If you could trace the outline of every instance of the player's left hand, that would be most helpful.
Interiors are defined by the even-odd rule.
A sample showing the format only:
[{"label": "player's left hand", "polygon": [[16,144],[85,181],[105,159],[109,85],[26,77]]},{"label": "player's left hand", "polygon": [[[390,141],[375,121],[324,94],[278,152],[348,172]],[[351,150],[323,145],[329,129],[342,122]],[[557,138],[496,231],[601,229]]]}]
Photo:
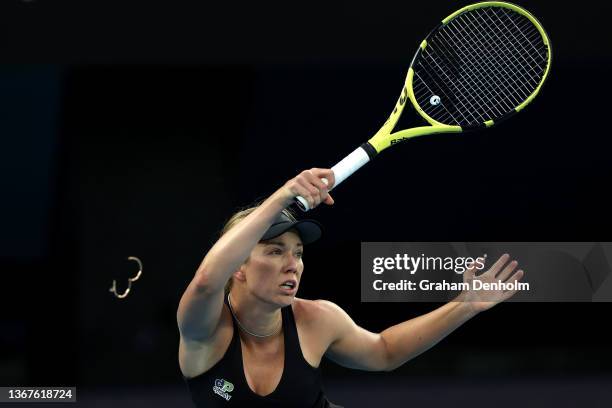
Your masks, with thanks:
[{"label": "player's left hand", "polygon": [[[516,283],[521,280],[524,275],[524,271],[520,269],[514,272],[518,265],[517,261],[513,260],[506,265],[510,258],[509,254],[503,254],[490,269],[476,277],[477,267],[476,269],[477,262],[474,262],[463,274],[464,282],[469,284],[470,289],[463,291],[459,297],[462,301],[467,303],[475,314],[489,309],[497,304],[510,298],[516,293],[518,289],[510,290],[498,290],[484,289],[474,290],[473,280],[478,280],[485,284],[501,282],[510,283]],[[478,261],[484,261],[481,257]]]}]

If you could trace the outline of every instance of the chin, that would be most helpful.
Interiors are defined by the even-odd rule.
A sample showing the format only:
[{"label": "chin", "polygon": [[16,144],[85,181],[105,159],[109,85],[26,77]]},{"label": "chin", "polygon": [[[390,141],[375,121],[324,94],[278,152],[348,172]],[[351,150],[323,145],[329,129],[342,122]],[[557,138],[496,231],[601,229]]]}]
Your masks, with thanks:
[{"label": "chin", "polygon": [[280,305],[283,307],[288,306],[294,303],[296,297],[295,293],[294,295],[281,295],[280,298]]}]

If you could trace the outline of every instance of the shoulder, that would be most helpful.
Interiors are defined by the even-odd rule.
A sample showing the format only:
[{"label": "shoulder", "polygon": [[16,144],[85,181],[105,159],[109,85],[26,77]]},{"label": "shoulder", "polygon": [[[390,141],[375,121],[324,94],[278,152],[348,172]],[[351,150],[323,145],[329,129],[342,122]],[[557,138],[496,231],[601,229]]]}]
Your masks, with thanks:
[{"label": "shoulder", "polygon": [[318,318],[330,316],[340,313],[344,313],[344,311],[337,305],[331,301],[319,299],[313,300],[298,298],[295,299],[292,305],[294,313],[299,313],[305,317],[310,318]]},{"label": "shoulder", "polygon": [[330,301],[326,300],[312,300],[296,298],[292,306],[295,317],[302,324],[319,329],[328,329],[325,331],[335,331],[342,328],[345,324],[349,324],[351,320],[347,313],[341,307]]}]

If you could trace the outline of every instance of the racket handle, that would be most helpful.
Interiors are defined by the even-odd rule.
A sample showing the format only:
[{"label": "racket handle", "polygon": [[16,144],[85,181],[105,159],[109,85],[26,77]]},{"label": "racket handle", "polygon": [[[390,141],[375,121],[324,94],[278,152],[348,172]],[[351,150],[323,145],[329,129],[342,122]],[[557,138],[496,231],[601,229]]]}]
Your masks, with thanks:
[{"label": "racket handle", "polygon": [[[332,189],[338,186],[343,181],[368,162],[370,161],[370,156],[366,150],[362,145],[355,150],[334,166],[332,168],[333,174],[334,172],[335,183]],[[311,209],[306,199],[298,195],[295,199],[297,205],[301,210],[305,212]],[[327,180],[323,178],[322,181],[326,184],[328,184]]]},{"label": "racket handle", "polygon": [[[294,198],[297,205],[301,210],[305,212],[310,210],[310,207],[306,199],[301,196],[298,196]],[[321,178],[321,180],[324,184],[328,185],[329,183],[327,179],[325,178]]]}]

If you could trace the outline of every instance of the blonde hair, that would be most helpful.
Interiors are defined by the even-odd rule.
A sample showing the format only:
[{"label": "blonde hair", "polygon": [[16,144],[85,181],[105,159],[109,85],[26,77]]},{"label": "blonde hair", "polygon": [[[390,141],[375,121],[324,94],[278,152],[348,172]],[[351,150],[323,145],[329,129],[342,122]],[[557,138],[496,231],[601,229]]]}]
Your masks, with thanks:
[{"label": "blonde hair", "polygon": [[[223,227],[220,233],[219,237],[221,237],[243,220],[261,205],[263,200],[248,207],[242,209],[233,214],[226,222]],[[296,217],[292,210],[287,208],[282,211],[283,215],[284,214],[292,221],[296,221]],[[233,281],[233,277],[230,277],[227,282],[224,289],[225,297],[229,293],[232,287]],[[245,259],[245,263],[248,262],[249,258]]]}]

